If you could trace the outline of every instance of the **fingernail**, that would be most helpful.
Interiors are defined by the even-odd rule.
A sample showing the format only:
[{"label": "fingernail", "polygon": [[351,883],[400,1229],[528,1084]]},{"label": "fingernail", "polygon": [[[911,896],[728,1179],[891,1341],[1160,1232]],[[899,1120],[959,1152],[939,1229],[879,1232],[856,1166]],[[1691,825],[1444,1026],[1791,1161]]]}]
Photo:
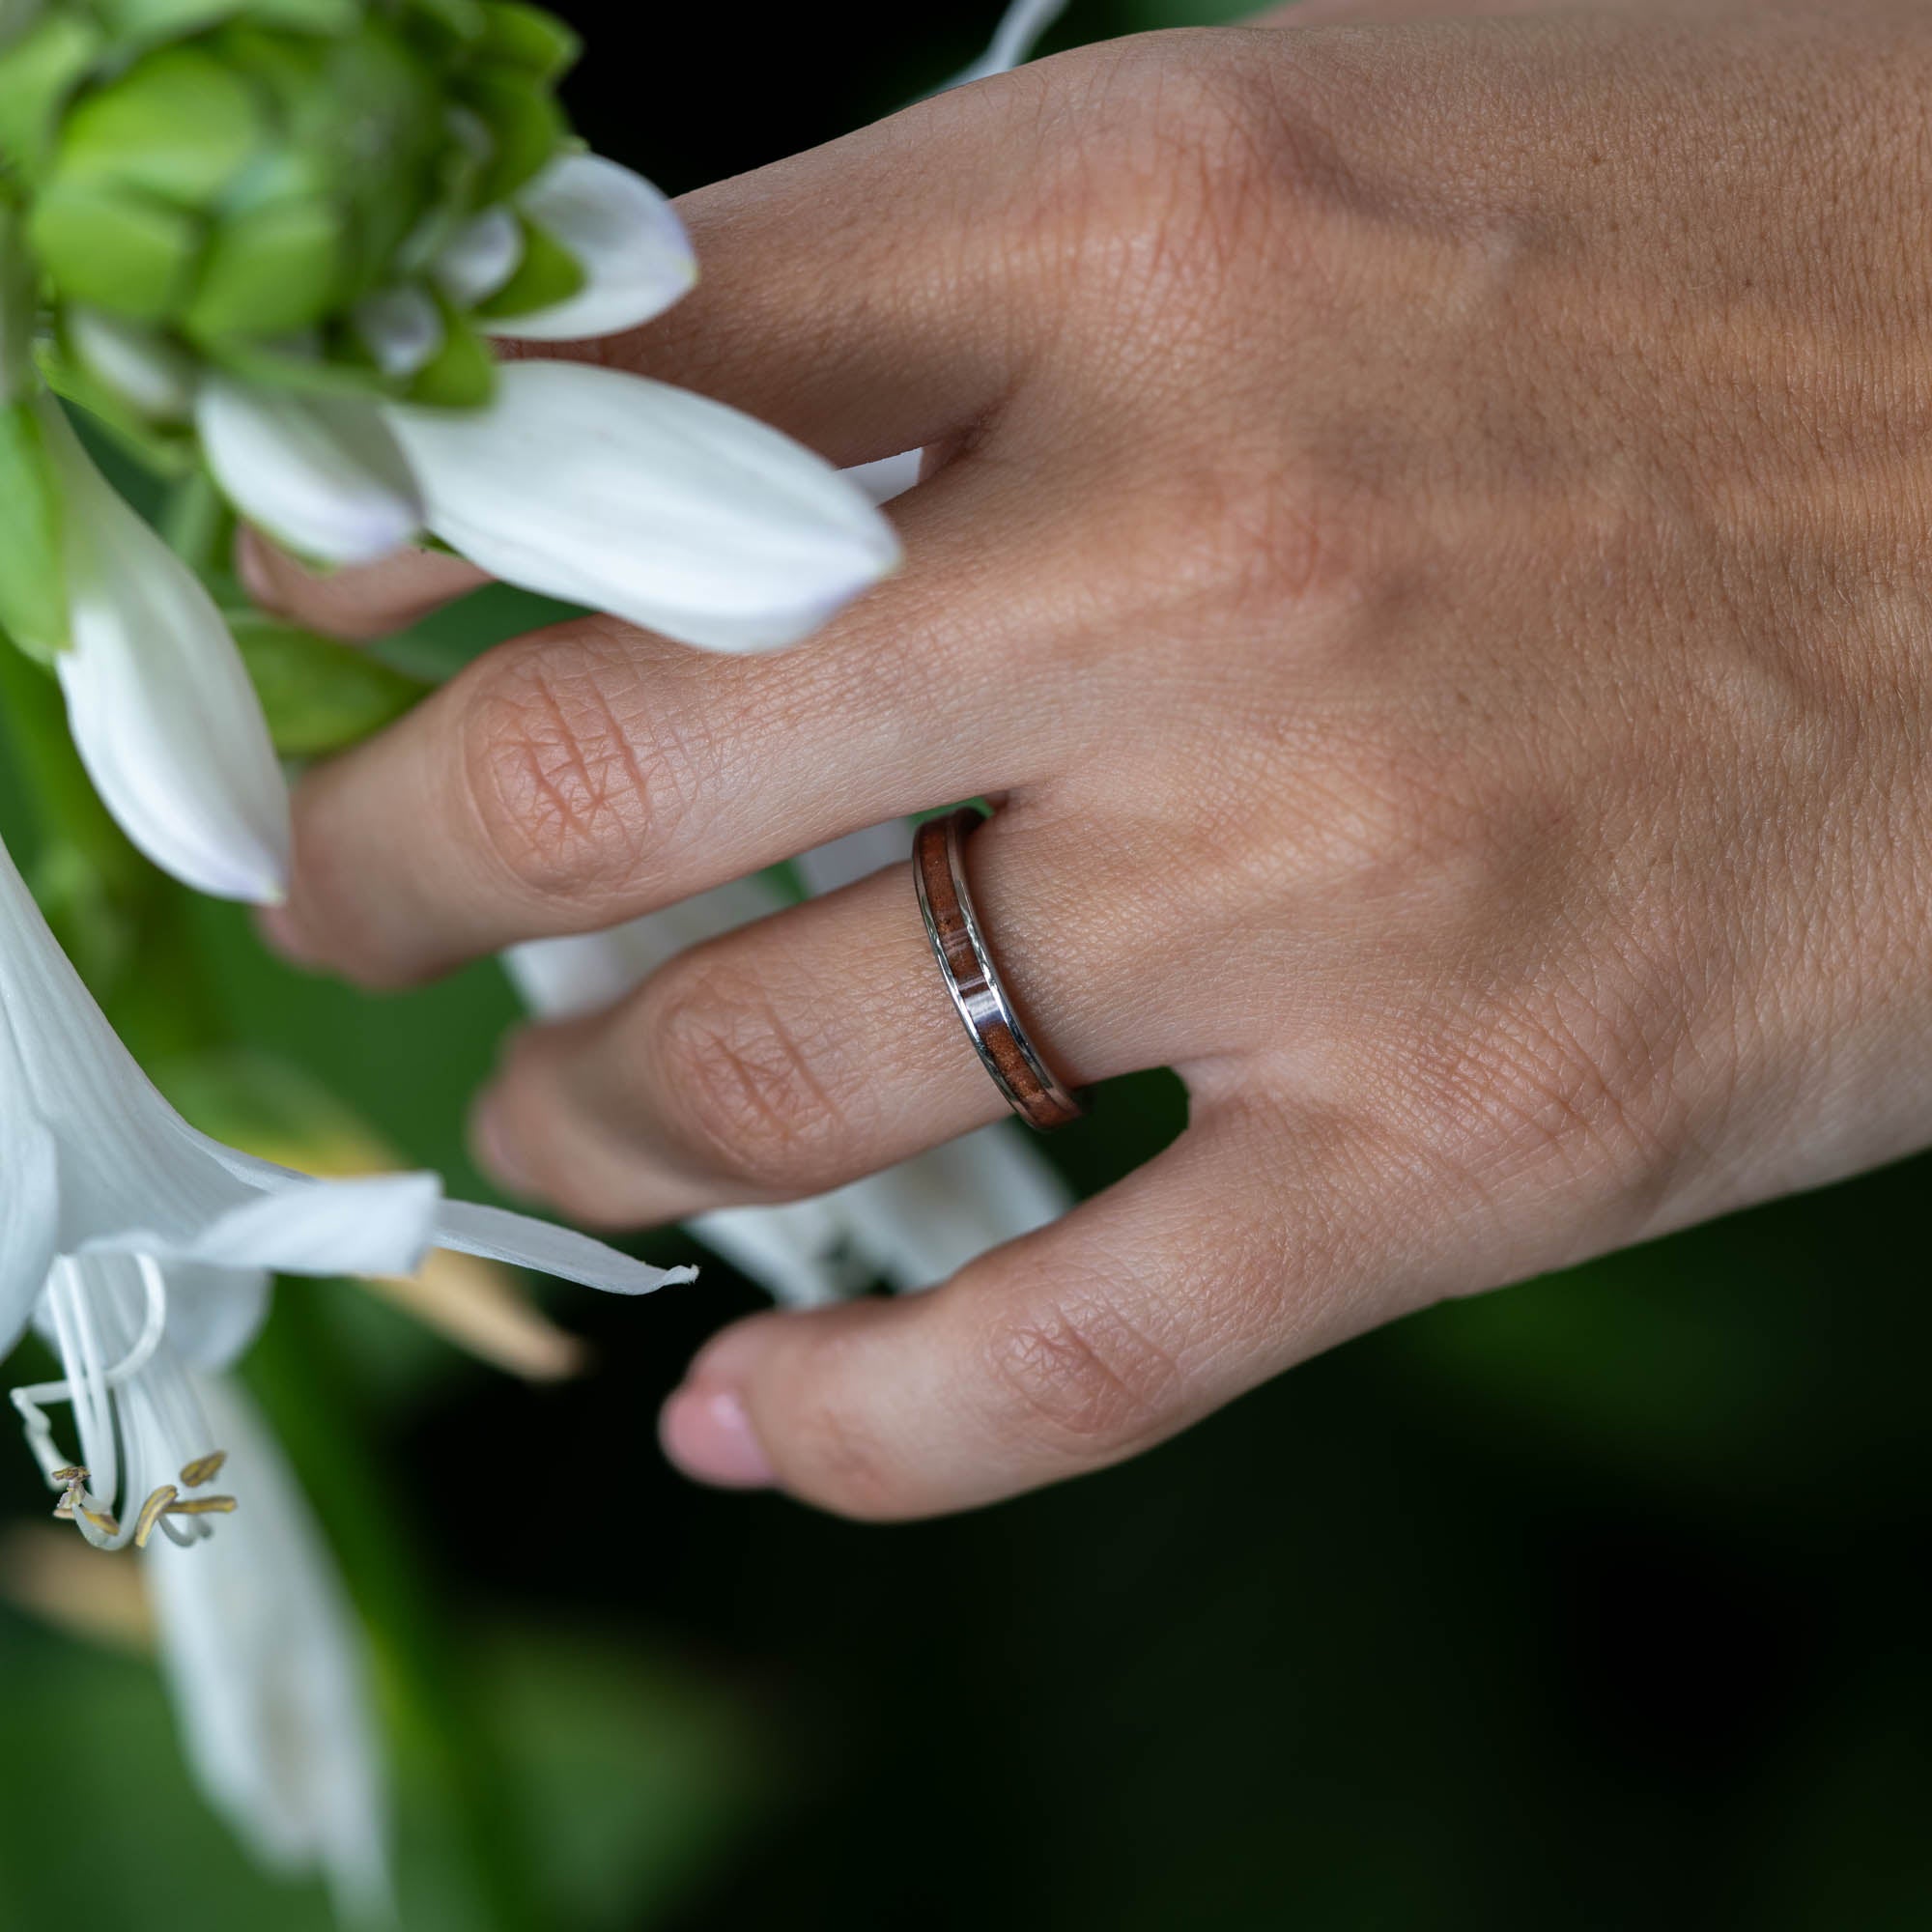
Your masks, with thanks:
[{"label": "fingernail", "polygon": [[258,907],[254,915],[255,927],[264,944],[286,962],[300,967],[314,965],[316,956],[304,935],[300,923],[287,903]]},{"label": "fingernail", "polygon": [[660,1417],[660,1438],[668,1458],[687,1475],[713,1486],[748,1490],[773,1487],[777,1477],[753,1433],[747,1410],[736,1393],[728,1389],[695,1387],[687,1383],[668,1399]]},{"label": "fingernail", "polygon": [[494,1093],[485,1094],[472,1113],[469,1128],[470,1149],[478,1166],[507,1192],[527,1197],[536,1190],[503,1119],[500,1105]]},{"label": "fingernail", "polygon": [[264,548],[263,541],[253,529],[243,526],[237,534],[233,555],[236,573],[250,599],[265,611],[275,611],[278,605],[279,589]]}]

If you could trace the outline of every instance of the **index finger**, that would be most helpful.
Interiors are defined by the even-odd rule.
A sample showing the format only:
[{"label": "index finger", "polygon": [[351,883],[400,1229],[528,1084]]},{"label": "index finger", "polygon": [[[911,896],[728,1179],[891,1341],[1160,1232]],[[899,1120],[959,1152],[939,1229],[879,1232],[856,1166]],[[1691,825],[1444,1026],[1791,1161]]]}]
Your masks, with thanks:
[{"label": "index finger", "polygon": [[[675,205],[693,238],[701,270],[695,290],[667,314],[629,333],[571,344],[505,345],[507,356],[584,361],[694,390],[773,425],[842,469],[892,457],[950,439],[996,401],[1010,366],[1017,317],[1027,311],[1013,292],[1029,267],[1014,256],[1006,223],[991,216],[1029,189],[1019,143],[986,139],[988,128],[1020,110],[1036,81],[1007,76],[953,99],[931,100],[820,148],[687,195]],[[251,592],[267,608],[332,635],[368,639],[418,619],[483,581],[457,560],[430,552],[405,552],[370,567],[311,574],[260,539],[248,537],[237,556]],[[974,164],[963,167],[959,149],[970,142]]]}]

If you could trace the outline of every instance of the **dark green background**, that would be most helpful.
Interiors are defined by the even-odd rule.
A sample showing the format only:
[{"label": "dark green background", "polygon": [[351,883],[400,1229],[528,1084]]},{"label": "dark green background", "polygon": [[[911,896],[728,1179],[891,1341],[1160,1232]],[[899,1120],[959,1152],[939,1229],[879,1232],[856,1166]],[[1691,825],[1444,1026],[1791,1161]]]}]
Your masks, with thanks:
[{"label": "dark green background", "polygon": [[[260,1378],[355,1568],[418,1570],[414,1659],[383,1649],[397,1710],[409,1925],[465,1932],[505,1922],[407,1677],[440,1662],[490,1833],[535,1900],[525,1922],[558,1927],[1292,1927],[1301,1932],[1716,1927],[1878,1932],[1932,1925],[1928,1666],[1919,1561],[1932,1513],[1924,1425],[1926,1165],[1922,1161],[1527,1288],[1435,1311],[1311,1364],[1130,1467],[961,1520],[881,1531],[826,1520],[781,1501],[696,1492],[657,1461],[653,1411],[699,1338],[756,1298],[723,1268],[641,1306],[570,1293],[554,1304],[597,1343],[600,1371],[581,1385],[538,1394],[458,1361],[350,1287],[288,1287]],[[149,1673],[0,1609],[0,1926],[300,1928],[326,1923],[317,1894],[263,1888],[183,1787]],[[741,5],[593,62],[574,87],[579,122],[599,147],[680,188],[831,135],[969,58],[994,11],[949,3],[897,17]],[[455,1124],[513,1007],[494,969],[380,1006],[270,967],[234,915],[203,913],[242,1030],[297,1053],[420,1157],[469,1186]],[[1159,1079],[1120,1090],[1054,1150],[1084,1183],[1121,1172],[1178,1127],[1178,1096]],[[1180,17],[1175,10],[1091,0],[1069,21],[1083,39]],[[500,605],[444,625],[452,656],[508,622]],[[40,1509],[25,1453],[0,1460],[8,1501]],[[639,10],[573,9],[600,45]]]}]

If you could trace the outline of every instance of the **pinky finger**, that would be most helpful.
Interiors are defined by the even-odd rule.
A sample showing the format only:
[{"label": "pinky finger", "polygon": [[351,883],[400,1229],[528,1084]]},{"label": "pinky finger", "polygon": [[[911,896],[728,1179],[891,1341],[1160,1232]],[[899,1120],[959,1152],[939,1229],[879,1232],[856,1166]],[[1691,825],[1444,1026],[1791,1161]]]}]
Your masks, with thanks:
[{"label": "pinky finger", "polygon": [[779,1486],[809,1501],[859,1518],[910,1518],[974,1506],[1120,1461],[1174,1434],[1278,1370],[1413,1304],[1370,1231],[1378,1205],[1359,1192],[1370,1172],[1350,1130],[1290,1132],[1279,1112],[1240,1105],[1212,1112],[1151,1165],[1052,1226],[981,1258],[940,1289],[914,1298],[753,1318],[724,1332],[702,1351],[662,1419],[666,1450],[690,1475],[732,1487]]}]

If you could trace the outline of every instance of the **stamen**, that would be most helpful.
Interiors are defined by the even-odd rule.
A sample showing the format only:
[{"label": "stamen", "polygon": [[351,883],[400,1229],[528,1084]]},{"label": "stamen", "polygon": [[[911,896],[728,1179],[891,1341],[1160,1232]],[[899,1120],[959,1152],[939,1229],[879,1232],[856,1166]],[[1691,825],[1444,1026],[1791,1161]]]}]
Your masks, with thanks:
[{"label": "stamen", "polygon": [[133,1543],[135,1548],[144,1549],[159,1518],[174,1504],[178,1493],[173,1486],[163,1486],[151,1493],[144,1504],[134,1528]]},{"label": "stamen", "polygon": [[213,1480],[226,1463],[227,1451],[215,1450],[187,1463],[181,1470],[181,1484],[186,1488],[198,1488]]}]

